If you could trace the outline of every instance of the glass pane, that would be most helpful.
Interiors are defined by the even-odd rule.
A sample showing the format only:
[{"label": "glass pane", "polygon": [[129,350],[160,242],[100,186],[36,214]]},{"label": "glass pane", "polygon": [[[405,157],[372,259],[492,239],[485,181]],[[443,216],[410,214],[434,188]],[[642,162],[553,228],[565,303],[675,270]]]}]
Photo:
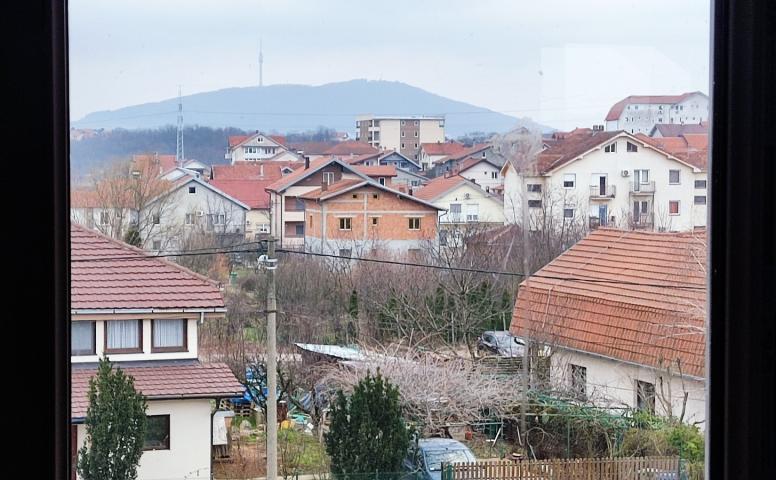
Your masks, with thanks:
[{"label": "glass pane", "polygon": [[87,355],[95,353],[95,322],[87,321],[75,321],[71,323],[71,354],[76,355]]},{"label": "glass pane", "polygon": [[130,349],[139,347],[139,320],[130,320],[128,321],[109,321],[106,323],[107,331],[107,349]]},{"label": "glass pane", "polygon": [[153,347],[180,347],[184,345],[184,332],[185,320],[179,319],[167,319],[163,320],[153,320]]}]

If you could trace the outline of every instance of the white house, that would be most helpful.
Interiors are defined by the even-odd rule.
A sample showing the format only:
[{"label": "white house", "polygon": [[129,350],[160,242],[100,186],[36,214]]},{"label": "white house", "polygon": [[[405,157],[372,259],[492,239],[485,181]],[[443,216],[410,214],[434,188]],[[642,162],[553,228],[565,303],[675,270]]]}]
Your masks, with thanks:
[{"label": "white house", "polygon": [[71,231],[71,433],[74,443],[73,455],[86,441],[85,419],[88,407],[89,380],[96,372],[98,358],[105,356],[135,380],[135,386],[147,399],[148,431],[138,469],[138,480],[169,478],[211,478],[212,412],[211,401],[242,395],[243,387],[224,363],[203,363],[198,360],[198,326],[204,321],[224,317],[226,311],[221,291],[214,282],[166,260],[150,257],[143,251],[81,226],[73,225]]},{"label": "white house", "polygon": [[228,146],[225,158],[233,164],[238,162],[266,160],[281,161],[296,161],[301,160],[301,157],[295,153],[290,151],[284,144],[284,139],[280,136],[266,135],[258,131],[252,135],[242,136],[230,136],[228,140]]},{"label": "white house", "polygon": [[550,218],[555,222],[575,222],[593,227],[610,225],[619,227],[666,231],[688,230],[706,225],[707,184],[706,149],[687,146],[668,145],[667,139],[652,139],[644,135],[632,135],[624,131],[612,132],[582,130],[559,140],[536,156],[527,166],[517,166],[514,161],[507,161],[501,171],[504,178],[504,213],[506,222],[522,224],[522,202],[524,190],[528,213],[529,225],[532,230],[541,229]]},{"label": "white house", "polygon": [[463,154],[468,148],[462,143],[451,141],[438,141],[440,142],[426,143],[421,143],[418,159],[423,170],[431,170],[438,160],[453,155]]},{"label": "white house", "polygon": [[549,386],[556,394],[605,408],[646,410],[661,416],[671,416],[703,427],[705,419],[705,380],[706,238],[705,231],[674,233],[630,231],[602,228],[593,232],[520,284],[510,329],[515,336],[527,338],[543,347],[539,351],[550,352]]},{"label": "white house", "polygon": [[709,103],[708,96],[698,91],[674,95],[642,96],[636,95],[627,97],[611,107],[605,119],[606,131],[616,131],[623,130],[632,134],[643,133],[648,135],[652,131],[656,124],[697,124],[708,121],[709,113]]},{"label": "white house", "polygon": [[491,160],[484,158],[480,156],[471,157],[462,162],[457,170],[458,175],[468,179],[481,186],[487,192],[495,192],[500,190],[503,185],[503,178],[501,174],[501,166],[497,165]]}]

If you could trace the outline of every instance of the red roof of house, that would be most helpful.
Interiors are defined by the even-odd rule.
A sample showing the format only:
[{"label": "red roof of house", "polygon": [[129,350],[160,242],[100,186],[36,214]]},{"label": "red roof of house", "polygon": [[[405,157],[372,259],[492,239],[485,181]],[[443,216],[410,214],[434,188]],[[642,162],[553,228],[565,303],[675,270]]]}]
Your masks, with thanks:
[{"label": "red roof of house", "polygon": [[326,150],[324,153],[330,155],[351,155],[349,154],[357,155],[373,153],[379,152],[379,150],[366,143],[357,141],[345,141],[341,142],[338,142],[333,146]]},{"label": "red roof of house", "polygon": [[253,210],[258,209],[268,209],[270,205],[270,198],[269,193],[265,190],[275,179],[271,178],[269,179],[255,179],[241,180],[237,179],[211,180],[209,183],[228,195],[235,198],[247,205]]},{"label": "red roof of house", "polygon": [[708,166],[708,134],[684,134],[678,137],[649,137],[641,133],[636,135],[639,139],[668,153],[702,170],[706,170]]},{"label": "red roof of house", "polygon": [[653,131],[658,131],[664,137],[675,137],[687,134],[708,134],[708,122],[703,121],[698,124],[655,124]]},{"label": "red roof of house", "polygon": [[[225,363],[205,364],[193,359],[185,361],[164,361],[146,362],[141,366],[114,364],[114,369],[119,368],[134,379],[135,389],[150,399],[216,398],[240,396],[245,390]],[[86,416],[88,405],[89,380],[98,372],[96,365],[73,364],[71,372],[71,419],[81,419]]]},{"label": "red roof of house", "polygon": [[232,148],[242,143],[251,137],[248,135],[235,135],[233,136],[229,136],[228,139],[229,147]]},{"label": "red roof of house", "polygon": [[324,196],[329,196],[358,185],[366,185],[369,183],[362,179],[344,179],[329,185],[324,191],[322,188],[318,188],[298,196],[301,198],[313,200],[317,200]]},{"label": "red roof of house", "polygon": [[339,142],[293,142],[288,145],[289,149],[293,151],[302,151],[306,155],[323,155],[327,153],[325,152],[334,146]]},{"label": "red roof of house", "polygon": [[224,308],[223,295],[215,282],[165,259],[149,257],[149,253],[75,224],[71,224],[71,310],[173,309]]},{"label": "red roof of house", "polygon": [[629,231],[602,228],[596,230],[520,284],[510,330],[517,336],[525,336],[553,346],[591,353],[627,362],[654,367],[672,365],[675,372],[679,361],[683,374],[704,377],[705,354],[706,262],[706,230],[682,233],[664,233]]},{"label": "red roof of house", "polygon": [[361,173],[370,177],[393,177],[397,176],[396,167],[393,165],[378,165],[376,166],[354,166],[355,169]]},{"label": "red roof of house", "polygon": [[460,174],[462,172],[482,162],[485,162],[493,166],[498,169],[499,167],[486,159],[479,156],[474,156],[476,157],[471,157],[464,160],[455,171]]},{"label": "red roof of house", "polygon": [[379,159],[382,155],[381,151],[380,152],[372,153],[348,156],[339,157],[343,160],[350,165],[354,165],[359,164],[371,159]]},{"label": "red roof of house", "polygon": [[215,165],[212,167],[213,179],[218,180],[260,180],[267,179],[276,180],[282,177],[282,168],[289,167],[293,169],[304,165],[304,162],[270,161],[256,161],[254,162],[238,162],[232,165]]},{"label": "red roof of house", "polygon": [[458,175],[453,175],[449,176],[442,176],[435,178],[421,188],[413,190],[413,194],[414,196],[427,201],[431,201],[439,196],[463,183],[469,182],[465,178]]},{"label": "red roof of house", "polygon": [[610,140],[623,132],[615,131],[599,131],[595,132],[591,130],[587,133],[580,132],[565,137],[546,150],[537,155],[535,164],[531,167],[538,173],[544,173],[577,158],[580,155]]},{"label": "red roof of house", "polygon": [[610,121],[618,120],[623,111],[628,104],[675,104],[680,102],[692,95],[696,94],[701,92],[689,92],[679,95],[660,95],[654,96],[632,95],[614,104],[608,113],[605,120]]},{"label": "red roof of house", "polygon": [[177,167],[176,155],[172,154],[170,155],[144,154],[142,155],[133,155],[132,161],[138,164],[141,169],[144,170],[149,167],[156,164],[158,161],[159,169],[159,175]]},{"label": "red roof of house", "polygon": [[310,162],[309,168],[305,169],[303,165],[301,167],[297,168],[291,173],[284,176],[266,187],[267,190],[276,191],[282,190],[299,180],[312,170],[326,165],[336,160],[336,157],[327,156],[325,157],[319,158]]},{"label": "red roof of house", "polygon": [[449,142],[425,143],[421,143],[421,149],[423,149],[427,155],[431,155],[435,156],[442,155],[446,156],[461,153],[466,149],[465,145],[458,142],[453,141]]}]

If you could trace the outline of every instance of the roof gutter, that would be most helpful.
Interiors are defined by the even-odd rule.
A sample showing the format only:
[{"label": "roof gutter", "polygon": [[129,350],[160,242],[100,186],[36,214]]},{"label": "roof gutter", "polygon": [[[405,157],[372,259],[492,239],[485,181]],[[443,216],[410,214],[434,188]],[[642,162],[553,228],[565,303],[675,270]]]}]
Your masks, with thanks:
[{"label": "roof gutter", "polygon": [[224,307],[211,307],[213,308],[175,309],[155,309],[157,308],[144,309],[71,309],[71,315],[82,314],[137,314],[160,313],[199,313],[203,315],[206,313],[226,313],[227,309]]}]

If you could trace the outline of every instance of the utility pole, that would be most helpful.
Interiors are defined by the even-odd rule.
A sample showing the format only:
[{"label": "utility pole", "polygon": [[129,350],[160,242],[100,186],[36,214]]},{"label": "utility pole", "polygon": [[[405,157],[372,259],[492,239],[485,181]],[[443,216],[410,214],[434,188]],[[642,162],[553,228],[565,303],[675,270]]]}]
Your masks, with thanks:
[{"label": "utility pole", "polygon": [[266,480],[277,480],[277,431],[278,427],[277,416],[277,357],[276,334],[276,291],[275,270],[277,266],[277,260],[275,256],[275,238],[271,234],[268,239],[268,254],[259,256],[259,262],[268,272],[267,304],[266,308],[267,314],[267,355],[266,360],[267,382],[267,438],[266,442],[267,470]]},{"label": "utility pole", "polygon": [[[530,348],[528,336],[528,327],[526,323],[523,329],[523,338],[522,375],[521,416],[520,429],[522,433],[522,445],[525,451],[526,458],[528,458],[527,429],[527,424],[526,419],[528,407],[529,371],[529,352]],[[530,273],[530,260],[529,224],[528,208],[525,175],[521,175],[522,182],[521,197],[521,209],[522,223],[521,227],[523,244],[523,264],[524,282],[527,284]],[[528,316],[524,321],[528,322]]]}]

